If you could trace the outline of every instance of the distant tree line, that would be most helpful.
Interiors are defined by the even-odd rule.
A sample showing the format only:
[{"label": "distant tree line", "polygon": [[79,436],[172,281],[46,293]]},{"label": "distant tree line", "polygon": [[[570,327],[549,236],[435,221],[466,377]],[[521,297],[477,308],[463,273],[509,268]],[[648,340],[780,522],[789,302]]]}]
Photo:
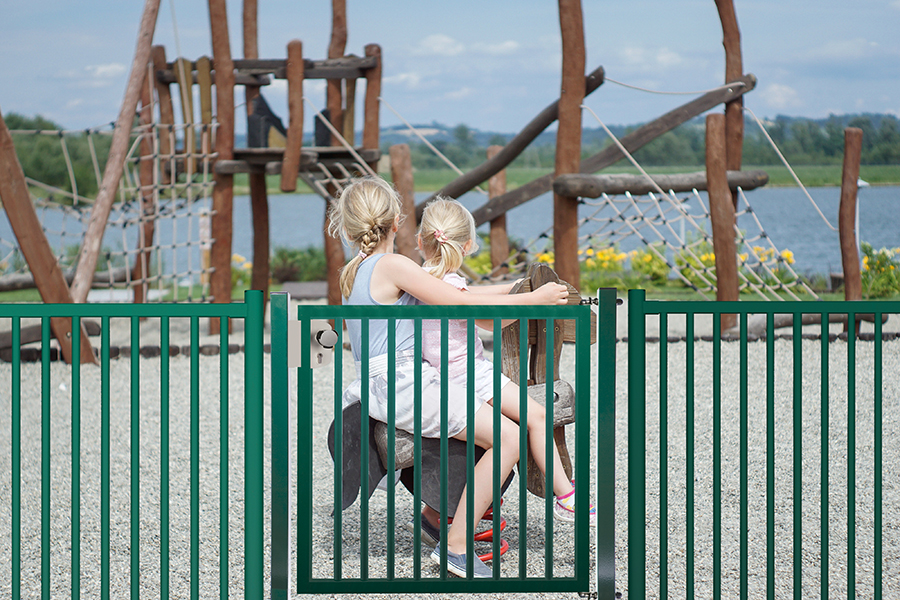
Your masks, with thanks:
[{"label": "distant tree line", "polygon": [[[72,192],[71,178],[68,170],[62,145],[58,136],[31,133],[13,135],[13,141],[19,161],[26,176],[48,185]],[[98,190],[98,184],[88,139],[86,133],[66,134],[65,141],[79,195],[94,196]],[[40,116],[26,117],[12,112],[3,117],[9,130],[64,130],[62,126]],[[111,139],[110,135],[94,135],[93,140],[101,174],[108,155]]]},{"label": "distant tree line", "polygon": [[[862,115],[845,117],[833,116],[824,120],[778,117],[765,124],[768,133],[790,163],[798,165],[819,165],[840,164],[843,158],[844,128],[848,126],[860,128],[863,132],[862,165],[900,164],[900,125],[897,118],[889,115]],[[705,161],[705,126],[701,116],[661,136],[635,153],[635,157],[643,166],[702,166]],[[512,135],[492,134],[486,144],[477,142],[475,133],[464,124],[451,129],[452,137],[431,143],[456,165],[465,170],[484,162],[486,145],[504,145]],[[755,122],[746,121],[742,163],[749,165],[760,166],[780,164],[779,158]],[[546,134],[532,144],[510,166],[552,169],[554,164],[555,143],[551,135]],[[414,167],[425,169],[443,168],[446,164],[423,143],[410,143]],[[584,129],[581,154],[586,157],[596,153],[612,142],[601,129]],[[611,128],[615,136],[621,137],[635,130],[637,126]]]}]

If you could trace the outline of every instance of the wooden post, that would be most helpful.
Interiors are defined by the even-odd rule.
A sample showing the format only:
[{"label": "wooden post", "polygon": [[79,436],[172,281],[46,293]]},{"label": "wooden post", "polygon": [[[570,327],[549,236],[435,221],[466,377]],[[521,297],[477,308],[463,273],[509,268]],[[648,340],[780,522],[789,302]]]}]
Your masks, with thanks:
[{"label": "wooden post", "polygon": [[398,231],[395,239],[396,251],[408,257],[419,264],[423,262],[418,250],[416,236],[417,226],[415,214],[414,181],[410,149],[407,144],[398,144],[390,147],[391,174],[393,183],[402,200],[402,210],[405,218]]},{"label": "wooden post", "polygon": [[302,149],[304,109],[303,99],[304,68],[302,42],[298,40],[292,40],[287,47],[287,55],[286,72],[288,84],[288,102],[289,122],[282,165],[281,178],[281,190],[285,192],[296,191]]},{"label": "wooden post", "polygon": [[[505,264],[509,258],[509,241],[505,213],[491,220],[490,225],[490,251],[493,274],[504,276],[509,272],[509,268]],[[505,168],[489,178],[488,186],[489,198],[493,198],[506,193],[507,182]],[[493,145],[487,148],[487,159],[490,160],[503,150],[503,146]]]},{"label": "wooden post", "polygon": [[343,112],[343,129],[342,134],[347,142],[352,146],[356,148],[355,135],[355,102],[357,82],[355,78],[351,79],[346,79],[344,83],[345,87],[345,96],[344,100],[345,104]]},{"label": "wooden post", "polygon": [[[706,119],[706,165],[711,224],[712,228],[716,270],[717,300],[724,301],[738,300],[737,258],[735,240],[735,215],[725,167],[725,116],[721,114],[709,114]],[[723,331],[734,326],[736,322],[735,314],[722,314],[721,325]]]},{"label": "wooden post", "polygon": [[149,274],[149,267],[155,227],[153,216],[155,212],[154,177],[155,165],[152,140],[153,132],[151,128],[153,118],[151,93],[149,80],[145,77],[141,97],[140,124],[146,127],[140,147],[140,165],[139,170],[141,201],[141,227],[137,242],[137,252],[131,274],[133,284],[133,303],[145,303],[148,289],[148,284],[146,280]]},{"label": "wooden post", "polygon": [[839,213],[839,235],[843,267],[845,300],[862,300],[860,262],[856,232],[857,195],[863,133],[860,128],[849,127],[844,130],[845,141]]},{"label": "wooden post", "polygon": [[124,161],[129,148],[131,131],[134,117],[150,57],[150,50],[159,8],[160,0],[146,0],[141,21],[134,59],[120,112],[117,119],[104,172],[96,200],[92,209],[78,264],[71,288],[72,300],[78,304],[85,301],[92,284],[94,272],[101,247],[103,234],[124,168]]},{"label": "wooden post", "polygon": [[182,151],[184,167],[188,181],[196,171],[195,153],[196,149],[196,141],[194,128],[193,91],[193,66],[191,61],[183,57],[179,57],[174,64],[174,71],[178,84],[184,129],[184,146]]},{"label": "wooden post", "polygon": [[[582,9],[580,0],[559,0],[560,25],[562,36],[562,81],[559,106],[559,121],[556,146],[555,176],[579,172],[581,148],[581,106],[585,93],[585,53]],[[577,256],[578,238],[578,202],[576,198],[565,197],[554,194],[554,227],[555,269],[560,278],[573,284],[576,288],[580,290],[580,269]]]},{"label": "wooden post", "polygon": [[[332,0],[332,13],[333,17],[331,37],[328,52],[328,58],[340,58],[344,56],[348,34],[346,8],[346,0]],[[342,86],[342,79],[327,79],[326,102],[331,122],[337,131],[343,131]],[[331,146],[341,146],[337,136],[332,135],[331,140]]]},{"label": "wooden post", "polygon": [[197,59],[196,64],[197,81],[199,94],[200,108],[200,119],[202,124],[209,125],[212,123],[212,91],[211,62],[208,56],[202,56]]},{"label": "wooden post", "polygon": [[[251,214],[253,229],[253,249],[250,288],[263,291],[264,302],[268,299],[270,267],[269,263],[270,243],[270,230],[266,175],[264,170],[251,170],[248,177],[251,205]],[[248,59],[258,59],[257,26],[257,0],[244,0],[243,11],[243,47],[244,57]],[[249,86],[244,87],[247,115],[253,112],[253,100],[260,95],[259,86]]]},{"label": "wooden post", "polygon": [[[225,0],[208,0],[216,86],[216,118],[218,126],[216,134],[216,149],[219,161],[233,159],[234,139],[234,68],[228,34],[227,13]],[[233,203],[233,175],[217,173],[213,196],[213,214],[211,220],[211,236],[213,240],[211,255],[211,265],[214,270],[210,278],[210,291],[215,303],[226,303],[231,301],[231,270]],[[213,317],[210,321],[209,334],[217,334],[220,329],[219,319]]]},{"label": "wooden post", "polygon": [[[362,144],[363,149],[379,149],[380,124],[379,109],[380,104],[379,99],[381,93],[382,61],[381,47],[376,44],[367,44],[365,48],[365,56],[376,58],[377,64],[366,72],[366,90],[364,104],[364,120]],[[377,168],[377,163],[373,162],[369,164],[374,172]]]},{"label": "wooden post", "polygon": [[156,89],[159,108],[159,129],[160,177],[161,183],[166,184],[170,183],[169,171],[171,167],[171,163],[174,145],[174,135],[171,127],[174,123],[174,112],[169,83],[160,82],[155,73],[167,69],[165,49],[162,45],[151,47],[151,55],[154,85]]},{"label": "wooden post", "polygon": [[[0,199],[23,255],[30,269],[43,301],[47,303],[71,303],[72,299],[66,281],[42,228],[32,203],[22,169],[17,158],[11,135],[0,113]],[[71,364],[71,318],[52,318],[51,329],[58,342],[65,361]],[[95,364],[96,360],[87,334],[82,327],[80,362]],[[13,352],[18,352],[19,348],[13,348]]]},{"label": "wooden post", "polygon": [[[723,44],[725,52],[725,83],[738,80],[743,74],[741,43],[741,38],[736,16],[733,0],[715,0],[723,31]],[[739,96],[725,104],[726,169],[737,171],[741,169],[744,125],[743,110],[743,96]],[[733,206],[737,209],[738,197],[736,189],[732,194]]]}]

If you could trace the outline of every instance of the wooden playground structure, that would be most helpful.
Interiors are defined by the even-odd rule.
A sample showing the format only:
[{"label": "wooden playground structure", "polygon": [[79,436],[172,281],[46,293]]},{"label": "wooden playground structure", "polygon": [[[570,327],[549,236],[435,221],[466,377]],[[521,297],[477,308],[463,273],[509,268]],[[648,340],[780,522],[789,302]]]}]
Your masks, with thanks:
[{"label": "wooden playground structure", "polygon": [[[146,0],[130,75],[112,139],[112,143],[71,286],[66,283],[38,221],[6,126],[0,116],[0,197],[44,303],[85,302],[92,282],[105,229],[122,176],[127,150],[133,142],[134,117],[157,134],[141,141],[140,186],[142,203],[151,210],[153,187],[209,168],[215,182],[212,193],[209,291],[212,302],[231,302],[233,180],[236,173],[248,173],[252,213],[253,265],[250,288],[269,291],[269,223],[266,175],[279,174],[281,191],[295,191],[299,177],[327,201],[351,178],[374,173],[382,151],[378,140],[382,69],[381,46],[366,44],[362,57],[346,53],[347,25],[346,0],[333,0],[331,40],[325,60],[305,59],[301,40],[288,41],[284,59],[260,59],[257,41],[257,0],[243,0],[243,58],[234,58],[230,43],[225,0],[208,0],[213,57],[168,61],[164,47],[152,45],[160,0]],[[726,83],[646,124],[595,155],[581,160],[581,122],[583,100],[605,82],[602,66],[586,75],[585,44],[581,0],[558,0],[562,48],[561,95],[530,122],[504,147],[492,147],[486,161],[441,189],[439,194],[453,199],[489,180],[490,200],[473,212],[477,224],[490,223],[490,250],[494,266],[500,268],[510,253],[504,218],[507,211],[542,194],[553,191],[553,239],[558,277],[579,286],[578,209],[580,199],[611,191],[642,193],[655,188],[708,190],[716,260],[717,300],[738,299],[735,235],[736,188],[751,189],[767,182],[765,172],[742,172],[743,95],[756,87],[756,77],[743,72],[739,29],[732,0],[714,0],[722,23]],[[706,171],[698,176],[675,176],[669,179],[596,175],[665,133],[721,104],[725,112],[706,116]],[[288,81],[288,123],[282,144],[267,139],[261,147],[235,148],[234,86],[244,87],[249,121],[259,106],[260,91],[275,78]],[[861,132],[848,130],[841,198],[840,230],[847,299],[861,298],[854,221]],[[554,121],[558,121],[555,171],[508,192],[502,170]],[[316,146],[303,146],[304,80],[326,79],[326,111],[317,114],[325,136],[317,135]],[[425,202],[415,204],[409,148],[401,145],[390,148],[392,177],[409,214],[420,215]],[[345,260],[342,243],[324,234],[329,303],[340,303],[337,275]],[[409,218],[397,237],[397,250],[415,259],[415,221]],[[361,145],[354,146],[357,82],[365,80]],[[58,318],[52,326],[65,360],[70,361],[70,325]],[[184,126],[177,136],[172,86],[176,85]],[[86,333],[82,331],[81,360],[93,362],[95,358]],[[146,274],[147,260],[135,260],[131,273],[136,282]],[[154,238],[153,222],[145,224],[140,243],[148,247]],[[193,102],[195,88],[199,91],[199,122],[195,122]],[[146,301],[141,286],[134,285],[134,302]],[[218,331],[219,323],[213,319],[210,334]]]}]

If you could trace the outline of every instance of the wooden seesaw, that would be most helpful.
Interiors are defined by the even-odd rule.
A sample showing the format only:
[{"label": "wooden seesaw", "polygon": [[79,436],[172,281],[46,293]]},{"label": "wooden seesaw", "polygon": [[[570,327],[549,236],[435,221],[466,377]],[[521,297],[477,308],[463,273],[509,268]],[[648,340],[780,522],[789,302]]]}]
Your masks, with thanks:
[{"label": "wooden seesaw", "polygon": [[[366,493],[369,497],[388,472],[388,425],[369,417],[367,483],[363,481],[361,459],[362,429],[361,408],[359,402],[345,408],[342,413],[342,511],[354,503],[362,485],[366,485]],[[563,342],[575,342],[575,330],[573,321],[555,321],[552,351],[547,344],[546,320],[529,320],[528,325],[528,349],[526,382],[529,396],[542,405],[546,406],[547,352],[553,351],[553,376],[558,376]],[[572,478],[572,465],[565,438],[565,426],[575,422],[575,393],[570,383],[556,378],[553,384],[554,401],[553,414],[554,438],[568,478]],[[441,444],[438,438],[421,438],[421,497],[423,502],[436,511],[441,511]],[[452,518],[466,482],[466,443],[455,439],[448,439],[448,517]],[[395,468],[400,472],[400,480],[411,493],[414,489],[415,441],[413,434],[396,428],[393,452]],[[520,361],[519,346],[520,324],[516,322],[503,329],[501,345],[501,369],[516,385],[521,381],[519,371]],[[561,282],[549,266],[537,263],[531,266],[527,277],[516,284],[511,293],[525,293],[551,281]],[[545,497],[544,477],[535,464],[529,448],[524,465],[520,459],[519,471],[527,473],[527,488],[538,497]],[[579,304],[583,299],[571,284],[560,282],[569,286],[569,304]],[[334,458],[335,427],[332,421],[328,434],[329,450]],[[596,316],[591,317],[591,343],[596,342]],[[514,477],[512,472],[501,487],[501,495],[507,488]],[[485,451],[475,446],[475,461],[479,459]],[[507,546],[504,541],[501,555]]]}]

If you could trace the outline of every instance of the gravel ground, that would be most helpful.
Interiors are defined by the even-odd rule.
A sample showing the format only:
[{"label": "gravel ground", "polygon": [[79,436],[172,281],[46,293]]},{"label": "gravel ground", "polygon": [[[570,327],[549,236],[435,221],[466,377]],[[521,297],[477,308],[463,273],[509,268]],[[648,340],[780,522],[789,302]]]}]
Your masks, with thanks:
[{"label": "gravel ground", "polygon": [[[49,375],[51,427],[51,597],[71,596],[72,373],[67,365],[55,361]],[[140,596],[158,598],[160,582],[160,457],[159,358],[140,359]],[[802,429],[802,595],[818,595],[821,558],[820,516],[821,474],[820,343],[805,339],[801,345],[804,377],[800,386]],[[190,590],[189,390],[190,360],[172,357],[169,428],[171,597],[185,597]],[[220,549],[219,357],[201,356],[200,459],[200,597],[218,596]],[[829,343],[829,486],[829,597],[847,594],[847,343]],[[695,596],[712,596],[713,343],[695,344],[694,369]],[[793,342],[775,341],[775,587],[780,598],[793,590]],[[668,507],[667,521],[669,594],[685,597],[686,399],[686,343],[668,345],[667,421]],[[130,359],[111,361],[111,596],[124,597],[130,586]],[[82,596],[98,597],[100,576],[100,370],[87,366],[81,371],[80,504]],[[873,343],[859,342],[856,349],[856,512],[857,596],[872,597],[874,472]],[[748,347],[749,463],[749,596],[760,597],[766,586],[766,344],[752,343]],[[725,597],[737,596],[739,564],[739,344],[723,343],[721,408],[722,506],[722,587]],[[22,364],[22,550],[24,598],[39,596],[40,562],[41,366]],[[900,340],[883,344],[884,456],[884,596],[900,598],[900,411],[897,374],[900,363]],[[332,461],[323,440],[332,417],[333,383],[330,373],[315,372],[314,447],[313,569],[318,577],[334,573],[331,504]],[[242,595],[243,353],[229,356],[228,457],[229,518],[227,532],[229,593]],[[651,372],[647,384],[647,585],[651,596],[658,593],[660,564],[659,381]],[[627,343],[617,343],[616,546],[618,590],[627,598]],[[369,575],[378,578],[386,572],[386,493],[376,492],[370,502]],[[527,569],[530,575],[543,575],[545,543],[542,500],[528,494]],[[398,486],[395,537],[396,575],[401,578],[412,573],[412,536],[401,526],[414,514],[410,495]],[[359,501],[344,513],[343,575],[356,576],[359,568]],[[520,554],[517,494],[507,494],[504,505],[510,549],[501,562],[502,573],[516,574]],[[554,522],[554,574],[571,574],[572,525]],[[0,478],[0,539],[11,540],[10,475]],[[10,411],[0,413],[0,472],[11,473]],[[11,549],[8,541],[0,546],[0,595],[9,596]],[[564,348],[562,378],[574,380],[572,347]],[[172,343],[185,344],[189,326],[172,321]],[[128,324],[113,324],[112,343],[127,343]],[[0,389],[10,389],[11,366],[0,362]],[[155,323],[141,325],[141,344],[153,344]],[[422,552],[422,576],[437,576],[437,569]],[[660,345],[647,345],[648,365],[658,365]],[[569,594],[535,594],[529,597],[573,597]],[[266,428],[269,432],[268,385],[266,381]],[[698,322],[697,335],[705,334],[704,325]],[[619,314],[621,336],[626,315]],[[353,363],[345,351],[345,366]]]}]

